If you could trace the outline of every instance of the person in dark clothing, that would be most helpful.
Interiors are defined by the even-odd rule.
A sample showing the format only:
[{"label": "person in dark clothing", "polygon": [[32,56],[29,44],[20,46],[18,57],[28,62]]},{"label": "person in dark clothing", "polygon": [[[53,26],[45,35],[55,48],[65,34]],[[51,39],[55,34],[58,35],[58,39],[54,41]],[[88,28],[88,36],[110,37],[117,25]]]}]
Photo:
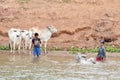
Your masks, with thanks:
[{"label": "person in dark clothing", "polygon": [[98,55],[97,53],[96,61],[104,61],[106,57],[106,51],[104,45],[105,44],[101,42],[100,46],[98,50]]},{"label": "person in dark clothing", "polygon": [[39,57],[41,53],[40,47],[41,41],[39,37],[38,39],[39,34],[37,33],[35,33],[34,38],[32,40],[32,45],[34,57],[40,58]]}]

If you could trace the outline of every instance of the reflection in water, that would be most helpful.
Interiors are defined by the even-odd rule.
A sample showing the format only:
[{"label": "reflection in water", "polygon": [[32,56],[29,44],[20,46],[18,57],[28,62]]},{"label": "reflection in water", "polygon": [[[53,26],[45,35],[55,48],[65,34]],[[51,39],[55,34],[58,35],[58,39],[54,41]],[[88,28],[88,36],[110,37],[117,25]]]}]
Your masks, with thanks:
[{"label": "reflection in water", "polygon": [[[75,56],[76,55],[67,54],[67,52],[51,52],[48,54],[43,56],[43,54],[39,59],[35,59],[34,61],[32,54],[20,54],[14,53],[16,54],[11,54],[8,52],[0,52],[0,80],[120,80],[120,75],[119,77],[120,71],[120,54],[118,53],[114,53],[117,55],[112,54],[108,54],[108,57],[106,62],[97,64],[89,64],[91,65],[80,64],[76,63]],[[94,56],[96,56],[92,54],[88,54],[87,56],[91,57],[91,55]]]}]

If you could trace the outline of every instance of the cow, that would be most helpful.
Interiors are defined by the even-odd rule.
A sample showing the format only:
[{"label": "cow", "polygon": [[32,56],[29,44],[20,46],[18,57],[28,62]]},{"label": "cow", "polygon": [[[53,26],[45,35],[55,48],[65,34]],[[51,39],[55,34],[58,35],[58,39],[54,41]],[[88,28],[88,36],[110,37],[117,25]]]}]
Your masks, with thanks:
[{"label": "cow", "polygon": [[40,28],[34,28],[34,27],[30,29],[33,33],[38,33],[41,40],[42,44],[44,44],[44,53],[46,54],[47,53],[46,49],[48,40],[50,39],[53,33],[57,32],[57,29],[53,26],[47,26],[45,29],[41,30],[38,29]]},{"label": "cow", "polygon": [[21,30],[20,29],[10,28],[12,29],[8,30],[9,43],[10,49],[11,47],[11,52],[12,52],[16,49],[16,45],[18,45],[18,51],[20,51],[21,45]]},{"label": "cow", "polygon": [[25,51],[25,49],[29,49],[30,51],[32,43],[32,38],[33,36],[32,31],[24,30],[22,30],[21,33],[22,39],[22,43],[23,51]]}]

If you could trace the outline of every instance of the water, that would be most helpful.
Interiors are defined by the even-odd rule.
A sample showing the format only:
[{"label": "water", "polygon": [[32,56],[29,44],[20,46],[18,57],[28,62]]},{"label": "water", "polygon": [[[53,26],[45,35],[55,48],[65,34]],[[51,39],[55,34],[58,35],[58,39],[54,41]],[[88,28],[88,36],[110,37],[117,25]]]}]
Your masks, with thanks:
[{"label": "water", "polygon": [[[75,55],[69,54],[67,53],[69,52],[61,52],[63,51],[57,52],[48,52],[50,53],[46,55],[42,55],[38,61],[34,61],[33,58],[32,54],[20,54],[16,53],[14,54],[10,53],[7,51],[1,51],[0,54],[0,80],[120,80],[120,54],[118,53],[108,53],[107,56],[106,62],[102,63],[92,64],[86,65],[88,64],[80,64],[76,63],[75,59]],[[87,54],[88,57],[95,57],[96,54]]]}]

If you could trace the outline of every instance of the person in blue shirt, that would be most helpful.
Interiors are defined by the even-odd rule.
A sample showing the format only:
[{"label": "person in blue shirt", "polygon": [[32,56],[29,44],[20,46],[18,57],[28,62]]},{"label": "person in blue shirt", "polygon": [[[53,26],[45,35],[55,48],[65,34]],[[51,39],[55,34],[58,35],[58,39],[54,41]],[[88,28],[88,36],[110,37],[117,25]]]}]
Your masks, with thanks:
[{"label": "person in blue shirt", "polygon": [[106,57],[106,51],[104,45],[103,41],[102,43],[101,41],[100,46],[98,50],[98,53],[96,59],[96,61],[104,61]]},{"label": "person in blue shirt", "polygon": [[32,40],[32,44],[34,57],[40,58],[39,57],[41,53],[40,47],[41,41],[39,37],[38,39],[39,34],[37,32],[36,34],[35,32],[34,37]]}]

